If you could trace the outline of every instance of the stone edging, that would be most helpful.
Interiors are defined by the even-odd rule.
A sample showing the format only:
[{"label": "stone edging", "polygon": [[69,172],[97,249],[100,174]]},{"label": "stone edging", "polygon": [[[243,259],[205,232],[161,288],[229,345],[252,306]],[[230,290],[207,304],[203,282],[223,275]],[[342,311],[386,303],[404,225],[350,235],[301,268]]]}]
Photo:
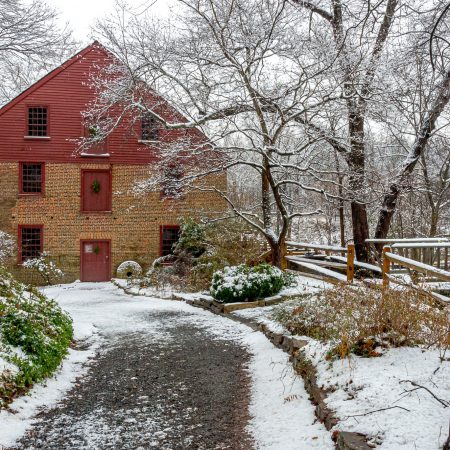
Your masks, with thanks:
[{"label": "stone edging", "polygon": [[192,299],[191,297],[184,294],[177,293],[173,293],[172,298],[176,300],[181,300],[185,301],[189,304],[211,310],[212,312],[220,314],[227,314],[239,310],[267,306],[272,306],[294,297],[291,296],[277,295],[269,298],[248,302],[224,303],[219,302],[207,296],[200,296],[197,298]]},{"label": "stone edging", "polygon": [[[311,401],[315,406],[315,414],[319,421],[323,423],[329,432],[339,421],[334,412],[326,404],[327,391],[317,385],[317,370],[302,350],[308,342],[291,336],[273,332],[266,325],[253,320],[228,314],[231,312],[242,309],[273,305],[286,299],[281,296],[277,296],[269,299],[253,302],[229,304],[223,304],[211,299],[204,298],[192,299],[176,293],[172,295],[172,300],[184,301],[188,304],[208,310],[215,314],[223,316],[246,325],[255,330],[261,332],[277,347],[288,353],[295,370],[302,378]],[[367,442],[366,436],[357,432],[334,431],[333,436],[337,450],[369,450],[373,448]],[[118,287],[128,294],[136,296],[145,295],[131,292],[124,286],[114,283]]]},{"label": "stone edging", "polygon": [[[244,324],[255,330],[260,331],[277,347],[289,354],[292,363],[295,370],[302,378],[304,382],[305,388],[309,395],[311,401],[315,406],[315,414],[319,421],[323,423],[329,432],[339,421],[334,412],[327,406],[325,402],[328,392],[317,384],[317,371],[315,367],[306,356],[302,349],[308,342],[291,336],[273,332],[265,325],[254,320],[228,314],[224,309],[216,306],[215,301],[195,300],[185,300],[188,304],[208,310],[214,313]],[[337,450],[370,450],[373,448],[367,442],[366,436],[357,432],[334,431],[333,436]],[[219,303],[218,305],[225,306]]]}]

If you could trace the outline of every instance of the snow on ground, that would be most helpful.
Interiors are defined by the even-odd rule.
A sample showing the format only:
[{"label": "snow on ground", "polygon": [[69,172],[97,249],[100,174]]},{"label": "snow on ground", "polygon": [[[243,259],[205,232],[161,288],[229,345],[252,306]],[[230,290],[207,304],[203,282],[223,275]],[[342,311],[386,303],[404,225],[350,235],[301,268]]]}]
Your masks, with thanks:
[{"label": "snow on ground", "polygon": [[161,287],[163,288],[147,287],[139,287],[139,279],[133,280],[122,279],[116,278],[118,279],[113,279],[113,283],[127,290],[128,294],[145,296],[154,298],[167,299],[172,299],[173,295],[176,291],[172,287],[168,285]]},{"label": "snow on ground", "polygon": [[295,450],[301,448],[333,449],[330,435],[321,424],[314,423],[314,412],[301,380],[294,374],[286,354],[269,343],[262,333],[255,332],[246,326],[178,301],[169,301],[148,297],[127,295],[110,283],[73,283],[44,289],[46,294],[56,299],[63,309],[70,313],[74,321],[75,338],[89,347],[83,350],[71,350],[60,371],[46,383],[35,387],[29,395],[18,399],[11,404],[9,410],[0,412],[0,446],[10,446],[32,425],[34,416],[39,409],[55,405],[72,386],[76,378],[89,370],[85,364],[99,350],[104,352],[118,334],[142,332],[159,340],[177,338],[166,331],[163,322],[153,317],[155,312],[184,312],[179,321],[203,328],[216,339],[234,340],[246,347],[252,356],[249,369],[253,380],[250,411],[252,418],[249,429],[260,450]]},{"label": "snow on ground", "polygon": [[22,396],[14,401],[7,410],[0,410],[0,448],[6,448],[12,445],[18,438],[22,436],[31,425],[37,412],[43,408],[52,406],[62,399],[64,395],[73,384],[77,377],[81,376],[85,373],[87,369],[84,365],[88,359],[94,356],[98,343],[92,343],[88,350],[69,350],[69,354],[66,358],[61,368],[56,375],[44,383],[38,384],[30,391],[29,395]]},{"label": "snow on ground", "polygon": [[[327,398],[327,405],[336,412],[341,421],[337,428],[372,435],[375,442],[379,441],[379,448],[385,450],[411,449],[430,450],[441,449],[448,436],[450,419],[450,407],[445,407],[424,389],[417,389],[408,381],[412,381],[427,388],[440,399],[450,402],[450,360],[441,362],[439,358],[440,354],[437,350],[425,350],[418,348],[392,348],[378,358],[364,358],[353,356],[349,359],[335,361],[330,364],[324,357],[327,348],[312,340],[305,349],[318,368],[318,384],[335,390]],[[384,408],[393,408],[383,411],[376,411]]]},{"label": "snow on ground", "polygon": [[[332,284],[316,279],[303,276],[296,276],[295,285],[282,290],[278,295],[290,297],[297,295],[301,295],[314,293],[324,289],[328,289],[334,287]],[[273,310],[274,306],[268,306],[266,307],[262,307],[238,310],[231,313],[233,315],[244,318],[253,320],[268,326],[271,331],[278,333],[283,333],[290,334],[278,323],[271,319],[271,314]]]},{"label": "snow on ground", "polygon": [[250,367],[253,379],[252,396],[250,411],[253,419],[249,426],[249,430],[259,445],[259,450],[267,450],[330,449],[334,448],[330,435],[325,429],[323,425],[315,421],[315,415],[302,381],[295,373],[286,353],[276,348],[260,333],[249,333],[244,341],[248,346],[253,355]]},{"label": "snow on ground", "polygon": [[[406,392],[416,387],[407,381],[412,381],[427,388],[434,394],[445,402],[450,402],[450,360],[448,355],[438,351],[407,347],[389,349],[380,358],[363,358],[353,355],[348,359],[331,362],[326,360],[325,356],[330,347],[304,336],[295,336],[310,343],[303,350],[318,369],[318,385],[331,390],[326,400],[327,405],[336,412],[336,416],[342,420],[335,429],[359,432],[372,437],[372,442],[378,444],[377,448],[384,450],[441,450],[449,434],[450,407],[444,407],[426,390],[420,388],[411,392]],[[274,307],[264,307],[237,311],[231,314],[266,324],[272,332],[290,334],[283,326],[271,319],[271,313]],[[444,362],[440,361],[440,356],[444,356]],[[391,408],[383,411],[376,411],[385,408]]]},{"label": "snow on ground", "polygon": [[287,296],[300,295],[317,292],[324,289],[332,288],[334,285],[321,280],[304,276],[295,276],[295,282],[293,286],[282,290],[279,295]]},{"label": "snow on ground", "polygon": [[[114,283],[124,288],[131,294],[162,298],[172,298],[174,294],[178,294],[182,296],[184,300],[202,298],[212,300],[213,298],[207,292],[203,293],[181,293],[173,290],[171,287],[167,286],[162,289],[157,289],[153,287],[148,287],[142,288],[131,283],[127,280],[123,279],[115,279]],[[292,286],[283,289],[275,296],[289,296],[300,295],[308,293],[317,292],[324,289],[333,287],[333,285],[317,279],[296,275],[295,280]]]}]

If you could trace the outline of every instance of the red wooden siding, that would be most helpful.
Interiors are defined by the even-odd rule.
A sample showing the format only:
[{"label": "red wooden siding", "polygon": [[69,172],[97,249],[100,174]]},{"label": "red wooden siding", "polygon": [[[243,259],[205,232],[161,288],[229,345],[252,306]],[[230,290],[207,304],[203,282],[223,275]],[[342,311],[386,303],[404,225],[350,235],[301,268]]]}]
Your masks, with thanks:
[{"label": "red wooden siding", "polygon": [[[110,212],[112,208],[112,189],[111,170],[92,170],[82,170],[81,175],[81,212]],[[94,189],[94,182],[98,187],[98,193]]]},{"label": "red wooden siding", "polygon": [[[82,122],[82,112],[86,110],[89,103],[95,96],[95,92],[90,86],[90,76],[110,64],[112,58],[102,46],[94,43],[42,79],[7,105],[0,109],[0,161],[9,161],[30,160],[46,162],[89,163],[107,162],[113,164],[147,164],[155,160],[155,149],[139,143],[141,136],[141,120],[124,120],[110,136],[105,145],[95,149],[92,153],[110,154],[102,157],[82,156],[77,153],[77,140],[85,134]],[[37,105],[48,107],[48,137],[28,137],[28,107]],[[161,130],[159,134],[162,141],[169,141],[187,133],[200,142],[205,139],[198,130],[176,131]],[[169,120],[183,121],[185,119],[166,103],[157,111]]]}]

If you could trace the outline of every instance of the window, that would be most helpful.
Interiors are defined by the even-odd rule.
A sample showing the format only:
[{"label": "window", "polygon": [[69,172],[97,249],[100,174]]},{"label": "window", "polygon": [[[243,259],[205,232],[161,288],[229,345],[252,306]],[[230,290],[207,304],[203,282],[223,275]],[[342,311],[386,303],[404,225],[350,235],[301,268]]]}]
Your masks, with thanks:
[{"label": "window", "polygon": [[146,141],[155,141],[159,140],[159,124],[155,118],[150,115],[144,115],[141,120],[141,140]]},{"label": "window", "polygon": [[48,112],[47,107],[39,106],[28,107],[28,136],[43,137],[48,136]]},{"label": "window", "polygon": [[89,139],[85,141],[81,156],[88,157],[109,157],[107,149],[107,137],[98,124],[94,124],[92,125],[84,125],[84,137]]},{"label": "window", "polygon": [[161,225],[161,231],[160,256],[164,256],[172,254],[174,244],[178,242],[180,231],[180,227],[177,225]]},{"label": "window", "polygon": [[43,248],[43,225],[20,225],[19,228],[19,233],[20,253],[19,257],[21,262],[31,259],[39,257],[42,252]]},{"label": "window", "polygon": [[172,164],[164,167],[164,171],[163,184],[160,194],[161,198],[175,198],[179,197],[182,192],[182,185],[181,181],[183,177],[183,169],[180,165]]},{"label": "window", "polygon": [[95,138],[99,136],[100,134],[100,129],[99,125],[94,124],[87,127],[86,128],[86,133],[87,137],[91,138]]},{"label": "window", "polygon": [[38,195],[43,192],[44,180],[44,163],[20,163],[20,186],[19,191],[21,194]]},{"label": "window", "polygon": [[112,207],[111,180],[111,172],[109,169],[105,170],[93,170],[87,169],[81,171],[81,212],[111,212]]}]

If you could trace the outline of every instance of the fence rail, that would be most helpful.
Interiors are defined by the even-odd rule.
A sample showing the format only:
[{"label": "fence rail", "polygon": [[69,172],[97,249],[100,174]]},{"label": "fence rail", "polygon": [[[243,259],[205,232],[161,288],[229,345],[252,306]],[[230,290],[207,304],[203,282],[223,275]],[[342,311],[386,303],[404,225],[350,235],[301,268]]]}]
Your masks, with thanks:
[{"label": "fence rail", "polygon": [[[450,305],[450,299],[447,295],[446,291],[450,292],[450,274],[448,270],[448,250],[450,246],[450,241],[446,238],[429,238],[423,239],[414,238],[410,239],[368,239],[368,243],[391,244],[384,246],[380,265],[365,263],[356,260],[354,244],[350,244],[346,247],[288,241],[286,255],[287,264],[306,275],[320,277],[326,281],[336,283],[348,282],[352,283],[355,278],[355,271],[362,270],[365,274],[370,273],[374,278],[378,278],[384,287],[388,287],[389,283],[406,284],[419,288],[417,281],[421,274],[423,278],[420,287],[429,288],[432,296],[441,302]],[[410,274],[411,281],[405,281],[393,275],[401,273]],[[441,259],[441,251],[445,252]],[[432,288],[439,292],[431,292]],[[438,294],[445,291],[446,295]]]},{"label": "fence rail", "polygon": [[445,237],[442,237],[438,238],[414,238],[392,239],[366,239],[366,243],[388,244],[393,243],[391,244],[398,243],[421,243],[426,242],[424,243],[445,242],[449,242],[449,239]]},{"label": "fence rail", "polygon": [[326,245],[306,243],[302,242],[298,242],[288,241],[286,244],[288,248],[291,247],[301,249],[324,250],[322,251],[329,252],[338,252],[345,253],[347,252],[347,248],[338,246]]}]

